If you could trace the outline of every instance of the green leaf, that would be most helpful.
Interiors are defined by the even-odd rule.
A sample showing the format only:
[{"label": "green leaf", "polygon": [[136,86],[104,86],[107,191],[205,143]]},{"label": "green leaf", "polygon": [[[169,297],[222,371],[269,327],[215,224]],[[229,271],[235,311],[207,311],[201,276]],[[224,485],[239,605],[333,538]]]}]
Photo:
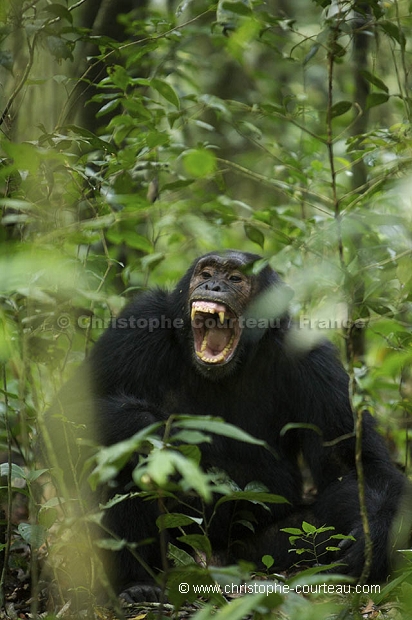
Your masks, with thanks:
[{"label": "green leaf", "polygon": [[166,514],[162,514],[156,519],[156,524],[160,531],[171,528],[183,527],[195,523],[199,524],[202,520],[179,513],[168,513]]},{"label": "green leaf", "polygon": [[244,519],[235,519],[237,520],[233,521],[233,526],[234,524],[239,525],[241,525],[246,528],[250,530],[253,533],[255,533],[255,529],[252,523],[251,522]]},{"label": "green leaf", "polygon": [[174,565],[178,567],[181,566],[193,565],[196,564],[195,560],[189,553],[170,543],[169,542],[167,555],[169,559],[173,561]]},{"label": "green leaf", "polygon": [[379,89],[384,91],[388,94],[389,90],[385,83],[378,77],[370,72],[366,70],[362,70],[361,73],[365,79],[375,86]]},{"label": "green leaf", "polygon": [[111,228],[107,233],[107,237],[111,242],[115,244],[119,244],[123,243],[132,248],[141,250],[149,255],[152,251],[152,246],[149,240],[145,237],[132,230],[116,230],[115,228]]},{"label": "green leaf", "polygon": [[245,487],[244,486],[244,491],[248,492],[252,491],[253,492],[269,492],[268,488],[262,482],[258,481],[252,481],[248,483],[247,483]]},{"label": "green leaf", "polygon": [[[388,598],[393,592],[396,589],[406,580],[410,581],[411,574],[411,570],[406,570],[404,569],[401,574],[397,577],[392,579],[388,584],[381,588],[380,593],[373,596],[374,602],[378,605],[383,601],[388,599]],[[403,549],[400,553],[404,554]]]},{"label": "green leaf", "polygon": [[245,16],[250,16],[252,13],[251,9],[247,0],[242,1],[242,0],[237,1],[227,0],[222,1],[224,2],[219,2],[223,11],[228,11],[235,14]]},{"label": "green leaf", "polygon": [[335,118],[344,114],[350,110],[353,104],[349,101],[340,101],[333,105],[331,109],[331,118]]},{"label": "green leaf", "polygon": [[28,543],[31,547],[35,549],[39,549],[44,543],[46,539],[46,532],[45,528],[41,525],[32,524],[28,523],[20,523],[18,526],[18,531],[24,541]]},{"label": "green leaf", "polygon": [[209,484],[208,476],[202,471],[200,467],[189,458],[186,458],[178,452],[172,452],[173,464],[182,477],[181,486],[186,490],[194,489],[206,502],[210,501],[212,497],[212,493]]},{"label": "green leaf", "polygon": [[193,444],[182,444],[175,447],[181,454],[187,458],[191,459],[196,465],[200,465],[201,459],[201,452],[198,446]]},{"label": "green leaf", "polygon": [[199,534],[189,534],[178,537],[178,540],[188,545],[198,552],[202,552],[206,554],[207,559],[211,558],[212,553],[212,549],[210,541],[207,536]]},{"label": "green leaf", "polygon": [[168,559],[172,561],[175,566],[189,566],[192,564],[196,564],[196,560],[186,551],[177,547],[170,542],[167,549],[167,555]]},{"label": "green leaf", "polygon": [[280,436],[283,437],[288,431],[298,429],[305,429],[312,430],[318,434],[318,435],[322,436],[322,431],[316,425],[309,423],[295,423],[291,422],[283,426],[280,432]]},{"label": "green leaf", "polygon": [[152,88],[153,88],[163,97],[178,109],[180,108],[180,101],[175,91],[170,84],[163,80],[158,79],[154,77],[150,82]]},{"label": "green leaf", "polygon": [[183,156],[184,167],[189,175],[199,178],[208,176],[214,173],[216,168],[216,157],[212,151],[204,149],[194,149],[186,152]]},{"label": "green leaf", "polygon": [[175,473],[175,465],[173,457],[173,453],[171,450],[163,449],[155,450],[150,453],[148,461],[147,473],[160,487],[166,484],[171,476]]},{"label": "green leaf", "polygon": [[217,507],[224,503],[232,501],[249,501],[253,503],[260,504],[262,505],[268,503],[289,503],[287,499],[282,496],[274,494],[261,492],[243,491],[233,491],[229,495],[221,497],[216,503],[215,507]]},{"label": "green leaf", "polygon": [[[24,469],[16,464],[12,463],[11,466],[11,477],[14,478],[20,478],[25,479],[26,475]],[[0,476],[4,477],[8,476],[9,470],[9,464],[7,463],[4,463],[0,464]]]},{"label": "green leaf", "polygon": [[303,521],[302,524],[302,529],[305,533],[310,534],[317,532],[317,528],[314,526],[305,521]]},{"label": "green leaf", "polygon": [[110,101],[101,107],[96,114],[96,117],[100,117],[113,111],[119,106],[121,102],[121,98],[117,98]]},{"label": "green leaf", "polygon": [[394,39],[403,47],[404,47],[406,43],[406,39],[404,33],[394,22],[387,20],[382,20],[377,23],[377,26],[381,28],[384,32]]},{"label": "green leaf", "polygon": [[182,430],[182,431],[175,433],[172,438],[173,442],[181,442],[190,444],[211,443],[211,437],[208,435],[195,430]]},{"label": "green leaf", "polygon": [[44,8],[45,11],[50,13],[53,15],[66,20],[70,23],[73,23],[73,19],[72,14],[67,8],[60,4],[53,4],[55,3],[48,5]]},{"label": "green leaf", "polygon": [[97,465],[89,477],[89,483],[94,490],[98,484],[104,484],[117,475],[117,474],[137,451],[142,448],[147,438],[161,427],[161,423],[155,423],[143,429],[130,438],[126,440],[119,442],[111,446],[100,449],[96,456]]},{"label": "green leaf", "polygon": [[152,131],[148,132],[146,136],[146,140],[147,146],[151,149],[161,146],[167,145],[170,139],[168,133],[162,130],[163,131]]},{"label": "green leaf", "polygon": [[[261,606],[273,610],[283,602],[283,598],[278,592],[271,592],[270,594],[266,593],[252,594],[246,596],[242,596],[231,601],[225,605],[221,605],[217,613],[212,605],[208,605],[192,616],[192,620],[209,620],[215,616],[217,620],[243,620],[252,616]],[[252,592],[254,591],[252,586]]]},{"label": "green leaf", "polygon": [[[342,540],[350,540],[354,541],[356,540],[354,536],[351,535],[335,534],[330,536],[331,539]],[[333,529],[335,528],[330,528]]]},{"label": "green leaf", "polygon": [[305,65],[316,55],[319,50],[321,46],[320,45],[320,44],[315,43],[306,55],[303,60],[303,65]]},{"label": "green leaf", "polygon": [[367,96],[366,103],[366,108],[367,110],[373,107],[383,104],[387,102],[389,98],[389,95],[385,93],[372,93]]},{"label": "green leaf", "polygon": [[124,91],[126,90],[131,82],[131,78],[127,72],[125,68],[119,65],[115,65],[107,69],[108,73],[114,85],[120,89]]},{"label": "green leaf", "polygon": [[210,501],[212,496],[209,478],[193,460],[184,456],[179,451],[163,448],[159,449],[153,449],[150,453],[147,460],[147,466],[141,465],[137,466],[133,473],[133,477],[138,485],[141,481],[143,476],[147,476],[162,488],[168,484],[171,477],[177,472],[181,477],[180,485],[185,492],[193,488],[206,501]]},{"label": "green leaf", "polygon": [[115,150],[112,144],[106,141],[99,138],[92,132],[82,127],[75,125],[69,125],[65,128],[74,133],[75,139],[84,138],[84,141],[92,146],[97,149],[103,149],[103,151],[108,151],[114,154]]},{"label": "green leaf", "polygon": [[44,508],[42,507],[39,513],[38,518],[39,525],[43,526],[48,531],[52,525],[56,522],[58,516],[58,512],[56,508]]},{"label": "green leaf", "polygon": [[232,438],[244,442],[267,447],[266,441],[253,437],[245,431],[218,418],[214,418],[210,416],[201,416],[197,417],[187,416],[178,416],[175,423],[177,427],[184,428],[196,429]]},{"label": "green leaf", "polygon": [[69,43],[60,37],[54,36],[48,36],[46,39],[46,43],[49,50],[52,54],[57,60],[69,59],[73,59],[73,58]]},{"label": "green leaf", "polygon": [[281,531],[295,536],[302,536],[303,533],[301,529],[295,528],[281,528],[280,532]]},{"label": "green leaf", "polygon": [[274,562],[274,558],[270,555],[264,555],[262,558],[262,562],[267,569],[269,569],[273,566]]},{"label": "green leaf", "polygon": [[335,528],[332,526],[324,526],[316,528],[316,533],[322,533],[328,531],[333,531]]},{"label": "green leaf", "polygon": [[247,237],[249,239],[263,249],[265,240],[264,234],[257,228],[248,223],[244,223],[244,230]]},{"label": "green leaf", "polygon": [[410,257],[405,257],[398,260],[398,265],[396,271],[397,277],[402,284],[410,286],[412,278],[412,271],[411,266]]},{"label": "green leaf", "polygon": [[35,470],[31,470],[27,472],[26,477],[29,482],[31,482],[35,481],[41,476],[44,474],[49,472],[49,469],[44,468],[44,469]]},{"label": "green leaf", "polygon": [[340,565],[340,564],[336,562],[325,565],[314,566],[304,570],[288,579],[287,583],[294,586],[297,584],[320,583],[330,582],[331,583],[353,582],[353,578],[342,575],[343,574],[324,574],[325,572],[333,570],[337,573]]}]

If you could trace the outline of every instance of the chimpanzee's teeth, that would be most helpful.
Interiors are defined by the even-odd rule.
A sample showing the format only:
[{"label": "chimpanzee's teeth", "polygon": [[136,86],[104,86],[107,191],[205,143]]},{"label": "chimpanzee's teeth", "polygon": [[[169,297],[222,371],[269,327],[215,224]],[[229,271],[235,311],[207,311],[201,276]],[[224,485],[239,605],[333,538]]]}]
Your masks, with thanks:
[{"label": "chimpanzee's teeth", "polygon": [[213,357],[209,357],[205,352],[207,345],[207,337],[205,336],[201,346],[201,350],[196,352],[196,354],[203,362],[211,364],[216,364],[225,361],[226,357],[230,351],[232,347],[234,340],[234,335],[232,335],[231,339],[224,349],[220,353],[220,354]]},{"label": "chimpanzee's teeth", "polygon": [[226,317],[225,311],[221,311],[216,313],[215,310],[207,305],[204,305],[200,302],[194,302],[191,309],[191,321],[193,321],[197,313],[208,314],[218,314],[220,323],[223,325]]},{"label": "chimpanzee's teeth", "polygon": [[[215,314],[215,310],[207,305],[204,305],[200,302],[194,302],[192,306],[191,313],[191,320],[193,320],[197,312],[198,313],[211,314]],[[224,318],[224,313],[223,311],[218,313],[219,317],[222,313]]]}]

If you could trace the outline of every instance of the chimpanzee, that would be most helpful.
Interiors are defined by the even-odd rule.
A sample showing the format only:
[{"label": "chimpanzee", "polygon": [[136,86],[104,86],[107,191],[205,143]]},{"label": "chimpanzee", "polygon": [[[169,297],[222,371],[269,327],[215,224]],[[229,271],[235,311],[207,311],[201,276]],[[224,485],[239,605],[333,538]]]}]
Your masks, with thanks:
[{"label": "chimpanzee", "polygon": [[[364,564],[364,538],[359,508],[355,453],[354,418],[349,399],[348,378],[330,342],[316,343],[309,347],[291,321],[287,310],[288,290],[276,273],[258,255],[231,250],[206,254],[195,261],[172,292],[156,289],[137,296],[112,323],[95,345],[79,374],[88,377],[94,411],[94,428],[98,442],[107,446],[128,438],[151,423],[166,420],[170,414],[214,415],[267,442],[272,450],[219,435],[201,446],[203,468],[223,470],[242,490],[248,483],[258,481],[271,493],[283,496],[289,502],[269,505],[269,510],[255,508],[255,536],[247,528],[235,534],[245,542],[229,547],[236,558],[259,562],[263,554],[272,554],[278,569],[289,568],[297,559],[289,552],[288,536],[278,530],[293,520],[302,508],[302,460],[311,474],[318,493],[311,509],[314,524],[335,526],[336,533],[354,536],[354,540],[345,540],[338,558],[341,570],[358,577]],[[366,499],[373,550],[371,581],[384,579],[389,569],[390,550],[394,537],[392,528],[406,490],[406,479],[392,463],[383,441],[376,431],[372,417],[368,413],[363,414],[362,452]],[[158,515],[158,505],[135,498],[114,505],[107,513],[106,526],[120,538],[135,542],[150,538],[155,541],[138,549],[148,566],[161,567],[156,519]],[[152,598],[154,590],[145,571],[127,549],[112,554],[110,562],[113,585],[127,600]],[[217,552],[228,548],[228,511],[221,511],[210,534],[212,545]],[[72,380],[62,390],[59,401],[64,413],[82,409],[81,399]],[[132,489],[131,465],[118,473],[110,491],[112,495]]]}]

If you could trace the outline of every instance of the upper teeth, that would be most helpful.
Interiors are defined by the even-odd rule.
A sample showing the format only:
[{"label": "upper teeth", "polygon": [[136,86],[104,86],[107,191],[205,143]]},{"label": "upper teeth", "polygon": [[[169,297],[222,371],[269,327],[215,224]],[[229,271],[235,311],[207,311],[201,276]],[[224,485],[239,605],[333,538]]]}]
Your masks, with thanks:
[{"label": "upper teeth", "polygon": [[[203,305],[202,302],[196,302],[192,304],[191,315],[191,320],[193,321],[197,312],[213,314],[215,314],[215,310],[208,305],[207,304]],[[225,313],[222,309],[222,311],[218,312],[219,320],[221,324],[223,324],[225,320]]]}]

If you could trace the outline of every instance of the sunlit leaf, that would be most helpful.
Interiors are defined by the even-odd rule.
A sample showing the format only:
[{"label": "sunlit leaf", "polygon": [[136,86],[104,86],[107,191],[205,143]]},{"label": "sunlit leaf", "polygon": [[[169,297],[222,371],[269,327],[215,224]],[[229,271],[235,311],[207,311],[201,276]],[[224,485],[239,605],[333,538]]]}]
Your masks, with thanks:
[{"label": "sunlit leaf", "polygon": [[112,81],[113,81],[114,85],[124,91],[127,89],[131,82],[131,78],[125,68],[119,65],[115,65],[108,68],[108,72]]},{"label": "sunlit leaf", "polygon": [[197,149],[195,150],[191,150],[186,152],[183,157],[183,163],[188,174],[195,177],[205,177],[213,174],[216,168],[216,157],[210,150],[202,149]]},{"label": "sunlit leaf", "polygon": [[270,555],[264,555],[262,558],[262,562],[267,569],[270,569],[273,565],[275,561],[273,557]]}]

